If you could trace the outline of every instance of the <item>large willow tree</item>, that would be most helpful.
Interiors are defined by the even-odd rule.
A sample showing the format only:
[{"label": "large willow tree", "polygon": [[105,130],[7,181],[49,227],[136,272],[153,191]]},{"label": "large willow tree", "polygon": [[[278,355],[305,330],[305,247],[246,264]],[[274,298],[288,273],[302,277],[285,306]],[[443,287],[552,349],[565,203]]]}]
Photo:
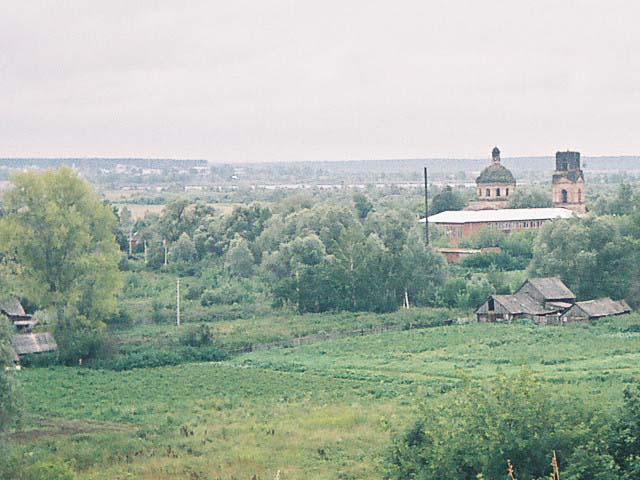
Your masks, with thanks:
[{"label": "large willow tree", "polygon": [[4,213],[0,221],[0,252],[8,263],[14,267],[16,291],[41,308],[50,308],[55,312],[59,326],[66,323],[62,333],[71,334],[70,329],[80,330],[80,335],[86,334],[86,327],[97,325],[117,309],[117,295],[121,287],[121,280],[118,268],[119,252],[114,233],[116,219],[110,208],[103,203],[88,183],[70,169],[62,168],[58,170],[19,173],[12,177],[13,187],[5,193],[3,200]]}]

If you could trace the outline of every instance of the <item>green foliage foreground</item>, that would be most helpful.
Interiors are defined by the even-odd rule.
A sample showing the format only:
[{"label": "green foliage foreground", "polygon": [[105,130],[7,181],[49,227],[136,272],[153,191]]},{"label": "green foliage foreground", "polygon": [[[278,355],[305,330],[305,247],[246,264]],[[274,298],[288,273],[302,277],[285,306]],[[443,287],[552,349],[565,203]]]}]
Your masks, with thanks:
[{"label": "green foliage foreground", "polygon": [[551,452],[558,451],[564,478],[572,480],[626,480],[637,479],[640,472],[639,444],[640,440],[640,384],[625,389],[625,402],[622,410],[610,417],[600,408],[593,411],[558,389],[545,385],[529,371],[524,370],[513,376],[499,375],[494,381],[476,385],[470,382],[460,388],[425,406],[419,420],[396,443],[390,456],[389,478],[401,480],[410,479],[449,479],[472,480],[479,478],[504,478],[507,459],[515,466],[517,477],[525,479],[548,479]]},{"label": "green foliage foreground", "polygon": [[[547,464],[551,447],[557,449],[562,471],[574,476],[570,480],[610,480],[618,477],[592,475],[613,458],[616,465],[624,465],[613,452],[632,460],[637,447],[637,407],[622,409],[624,390],[640,376],[638,344],[640,317],[633,315],[591,323],[548,328],[521,324],[504,325],[470,324],[338,339],[300,346],[251,352],[224,362],[137,369],[121,372],[80,368],[35,368],[16,372],[23,391],[24,427],[14,434],[13,469],[48,464],[71,467],[77,479],[106,480],[127,478],[165,480],[180,478],[218,479],[249,478],[273,479],[279,469],[282,480],[383,478],[387,465],[386,457],[393,438],[402,438],[409,427],[441,407],[445,416],[426,426],[431,432],[440,424],[439,439],[455,438],[456,425],[469,425],[468,452],[478,452],[471,439],[480,439],[481,420],[498,414],[486,432],[500,436],[488,439],[488,447],[506,440],[505,452],[490,456],[501,474],[490,480],[505,478],[506,457],[511,454],[519,480],[532,480],[524,475],[528,464],[517,457],[517,435],[529,427],[545,435],[544,425],[555,428],[553,438],[566,443],[559,445],[547,440],[539,444]],[[495,381],[502,373],[512,377],[525,365],[537,374],[542,385],[528,385],[529,398],[520,387],[511,395],[508,382]],[[465,405],[462,398],[486,398],[489,404],[472,420],[451,417],[459,411],[474,413],[474,404]],[[553,417],[540,419],[540,429],[527,418],[509,418],[507,411],[523,404],[528,415],[548,413]],[[591,440],[570,452],[573,464],[586,473],[567,470],[569,459],[564,446],[588,435]],[[539,408],[531,400],[540,398],[541,392],[553,393]],[[591,427],[604,424],[611,426],[600,435]],[[490,396],[504,390],[506,402]],[[456,403],[456,393],[461,398],[448,414],[445,406]],[[624,440],[620,447],[609,440],[614,437]],[[445,478],[456,480],[466,477],[456,474]],[[0,478],[18,478],[1,472]],[[573,408],[566,409],[567,397]]]}]

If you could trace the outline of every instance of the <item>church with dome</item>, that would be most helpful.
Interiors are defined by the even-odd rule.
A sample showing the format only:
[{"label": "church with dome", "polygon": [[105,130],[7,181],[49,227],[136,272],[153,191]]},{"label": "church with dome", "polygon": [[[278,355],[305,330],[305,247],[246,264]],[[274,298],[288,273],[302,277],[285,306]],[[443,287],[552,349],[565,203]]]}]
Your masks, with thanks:
[{"label": "church with dome", "polygon": [[[580,153],[572,151],[556,151],[556,168],[553,174],[551,196],[552,208],[509,208],[509,201],[516,191],[516,180],[512,172],[501,163],[500,150],[494,146],[491,162],[476,179],[476,190],[477,198],[468,205],[466,209],[455,211],[444,211],[428,217],[428,222],[442,229],[451,246],[456,246],[460,240],[467,238],[486,228],[506,233],[525,230],[537,230],[550,221],[582,214],[588,211],[585,202],[585,179],[580,163]],[[449,249],[447,254],[466,255],[469,251]]]},{"label": "church with dome", "polygon": [[470,203],[467,209],[471,210],[500,209],[507,207],[509,199],[514,193],[516,189],[516,180],[512,172],[501,163],[499,147],[494,147],[492,151],[492,157],[491,164],[484,169],[476,179],[477,200]]}]

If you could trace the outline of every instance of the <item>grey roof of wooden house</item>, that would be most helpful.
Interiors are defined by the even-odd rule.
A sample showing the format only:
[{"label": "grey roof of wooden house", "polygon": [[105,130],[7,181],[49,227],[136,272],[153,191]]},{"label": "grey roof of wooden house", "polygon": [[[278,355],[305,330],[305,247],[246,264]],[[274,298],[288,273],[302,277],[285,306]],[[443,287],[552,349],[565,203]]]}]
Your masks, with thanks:
[{"label": "grey roof of wooden house", "polygon": [[[528,295],[524,293],[517,293],[510,295],[494,295],[490,296],[496,303],[500,305],[511,315],[546,315],[556,313],[560,310],[548,307],[536,301]],[[487,300],[476,310],[475,314],[485,314],[489,313]]]},{"label": "grey roof of wooden house", "polygon": [[27,316],[22,305],[18,299],[14,297],[1,301],[0,302],[0,311],[6,314],[6,315],[23,317]]},{"label": "grey roof of wooden house", "polygon": [[565,299],[576,299],[575,294],[564,284],[560,278],[556,277],[549,277],[545,278],[532,278],[525,281],[525,285],[528,282],[542,294],[546,301],[560,300]]},{"label": "grey roof of wooden house", "polygon": [[628,313],[632,310],[624,300],[615,301],[608,297],[603,298],[587,301],[577,302],[572,309],[567,312],[566,316],[571,316],[572,311],[578,309],[585,313],[590,318],[597,318]]},{"label": "grey roof of wooden house", "polygon": [[57,344],[52,334],[48,332],[42,333],[35,333],[17,334],[12,337],[12,347],[18,355],[49,352],[57,349]]},{"label": "grey roof of wooden house", "polygon": [[494,300],[502,305],[510,314],[525,314],[542,315],[554,312],[553,311],[545,308],[544,306],[538,303],[528,295],[524,294],[515,294],[511,295],[493,295]]},{"label": "grey roof of wooden house", "polygon": [[[505,309],[509,314],[516,315],[546,315],[558,313],[567,310],[573,303],[575,296],[559,278],[555,277],[547,278],[534,278],[526,280],[516,293],[509,295],[492,295],[491,297]],[[488,300],[475,311],[481,314],[488,313]],[[534,289],[545,300],[543,301],[536,295],[531,296],[531,289]],[[572,303],[562,302],[557,300],[568,300]]]}]

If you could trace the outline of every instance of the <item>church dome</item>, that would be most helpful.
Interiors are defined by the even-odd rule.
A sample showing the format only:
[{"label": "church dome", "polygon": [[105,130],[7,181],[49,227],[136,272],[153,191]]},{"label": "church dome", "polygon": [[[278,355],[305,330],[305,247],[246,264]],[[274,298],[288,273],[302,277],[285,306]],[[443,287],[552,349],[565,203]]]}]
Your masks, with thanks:
[{"label": "church dome", "polygon": [[499,163],[493,163],[483,170],[476,180],[476,184],[507,184],[511,185],[517,183],[511,171]]}]

